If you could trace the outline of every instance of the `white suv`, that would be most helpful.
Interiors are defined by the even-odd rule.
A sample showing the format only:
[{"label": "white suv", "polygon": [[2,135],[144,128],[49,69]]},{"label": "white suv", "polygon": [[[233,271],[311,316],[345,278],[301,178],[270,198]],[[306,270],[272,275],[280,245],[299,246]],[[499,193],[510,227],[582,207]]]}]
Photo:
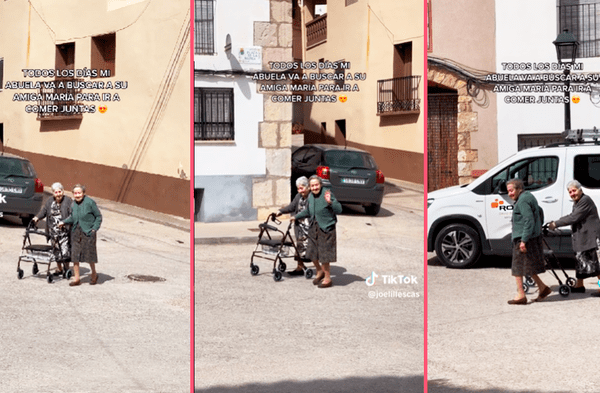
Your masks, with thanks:
[{"label": "white suv", "polygon": [[[476,263],[482,254],[489,255],[511,255],[511,220],[513,204],[506,191],[506,180],[517,178],[524,180],[525,188],[533,194],[544,211],[545,222],[556,220],[572,211],[572,201],[566,189],[566,184],[573,179],[577,180],[582,184],[584,193],[589,195],[600,208],[600,141],[586,142],[582,140],[581,129],[577,141],[570,141],[521,151],[505,160],[468,185],[450,187],[432,192],[428,194],[428,225],[427,248],[430,252],[435,250],[438,257],[445,266],[456,268],[466,268]],[[548,237],[546,240],[557,255],[572,256],[570,228],[561,228],[561,237]],[[599,135],[595,129],[594,134]]]}]

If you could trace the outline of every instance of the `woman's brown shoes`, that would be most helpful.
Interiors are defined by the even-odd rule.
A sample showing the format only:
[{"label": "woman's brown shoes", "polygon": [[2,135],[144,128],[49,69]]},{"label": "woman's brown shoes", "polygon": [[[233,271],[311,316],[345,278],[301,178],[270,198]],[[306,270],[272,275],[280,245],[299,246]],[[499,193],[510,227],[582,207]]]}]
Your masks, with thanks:
[{"label": "woman's brown shoes", "polygon": [[69,283],[69,286],[79,286],[81,284],[80,280],[76,280],[78,281],[73,281]]},{"label": "woman's brown shoes", "polygon": [[91,278],[90,281],[90,285],[96,285],[98,279],[98,275],[97,274]]},{"label": "woman's brown shoes", "polygon": [[546,287],[543,291],[539,293],[538,297],[535,300],[534,298],[534,302],[538,302],[543,300],[548,296],[550,295],[552,291],[550,288],[551,287],[546,286]]},{"label": "woman's brown shoes", "polygon": [[328,288],[332,286],[332,282],[331,280],[327,283],[325,283],[321,282],[318,286],[318,288]]},{"label": "woman's brown shoes", "polygon": [[509,300],[508,303],[510,305],[523,305],[527,304],[527,299],[528,298],[524,297],[523,298],[515,300]]}]

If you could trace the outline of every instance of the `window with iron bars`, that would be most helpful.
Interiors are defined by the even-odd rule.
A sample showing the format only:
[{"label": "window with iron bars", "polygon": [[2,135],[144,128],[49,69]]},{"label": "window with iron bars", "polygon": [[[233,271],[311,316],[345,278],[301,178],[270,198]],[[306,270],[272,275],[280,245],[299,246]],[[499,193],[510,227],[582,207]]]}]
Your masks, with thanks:
[{"label": "window with iron bars", "polygon": [[194,117],[195,121],[194,128],[194,137],[196,141],[221,141],[234,140],[234,98],[233,89],[227,88],[195,88],[194,101]]},{"label": "window with iron bars", "polygon": [[577,53],[577,58],[587,58],[600,56],[600,36],[597,31],[600,29],[600,6],[598,1],[586,0],[560,0],[557,7],[558,29],[558,35],[566,29],[576,37],[580,44]]},{"label": "window with iron bars", "polygon": [[195,53],[198,54],[211,55],[215,53],[214,46],[214,0],[195,0],[195,35],[194,39]]}]

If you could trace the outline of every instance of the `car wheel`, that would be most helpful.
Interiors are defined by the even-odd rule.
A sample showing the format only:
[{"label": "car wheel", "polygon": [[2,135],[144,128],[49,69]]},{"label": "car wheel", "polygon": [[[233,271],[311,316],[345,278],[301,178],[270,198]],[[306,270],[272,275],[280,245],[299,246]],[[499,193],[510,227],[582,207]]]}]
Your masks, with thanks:
[{"label": "car wheel", "polygon": [[381,205],[379,204],[371,204],[369,205],[364,207],[365,211],[368,215],[376,216],[380,211]]},{"label": "car wheel", "polygon": [[463,224],[452,224],[443,228],[436,237],[435,247],[436,253],[438,257],[444,265],[450,268],[466,268],[471,266],[477,262],[481,254],[481,247],[479,237],[476,231],[470,226]]}]

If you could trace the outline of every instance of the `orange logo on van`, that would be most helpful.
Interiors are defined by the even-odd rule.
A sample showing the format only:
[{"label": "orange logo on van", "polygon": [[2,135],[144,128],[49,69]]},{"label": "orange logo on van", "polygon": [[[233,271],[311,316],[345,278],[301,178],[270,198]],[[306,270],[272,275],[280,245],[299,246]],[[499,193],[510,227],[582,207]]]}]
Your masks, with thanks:
[{"label": "orange logo on van", "polygon": [[504,203],[504,201],[498,201],[498,199],[495,199],[494,202],[491,203],[491,207],[493,208],[497,208],[500,206],[498,205],[503,205]]}]

